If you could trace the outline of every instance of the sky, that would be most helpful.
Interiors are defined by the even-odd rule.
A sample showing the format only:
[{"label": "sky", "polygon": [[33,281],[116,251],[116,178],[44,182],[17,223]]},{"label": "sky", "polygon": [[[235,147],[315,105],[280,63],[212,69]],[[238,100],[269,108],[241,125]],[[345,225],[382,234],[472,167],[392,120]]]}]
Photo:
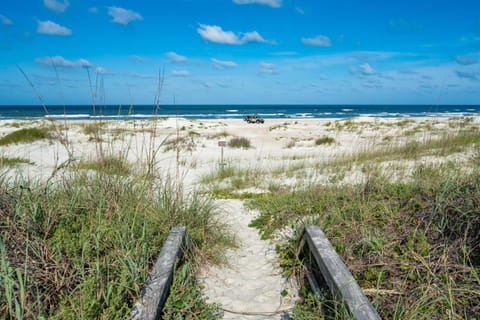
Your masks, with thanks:
[{"label": "sky", "polygon": [[335,0],[108,0],[0,0],[0,105],[28,105],[43,102],[47,105],[89,104],[98,103],[119,105],[146,104],[242,104],[480,104],[480,0]]}]

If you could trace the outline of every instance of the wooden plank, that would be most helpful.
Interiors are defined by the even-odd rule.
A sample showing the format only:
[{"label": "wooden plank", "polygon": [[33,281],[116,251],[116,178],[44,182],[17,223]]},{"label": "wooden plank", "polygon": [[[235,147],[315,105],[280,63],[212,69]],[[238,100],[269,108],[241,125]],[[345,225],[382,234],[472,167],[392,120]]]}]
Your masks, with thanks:
[{"label": "wooden plank", "polygon": [[160,319],[161,314],[169,293],[170,287],[172,283],[174,270],[177,259],[181,259],[183,255],[183,246],[186,234],[186,227],[176,227],[172,228],[163,246],[154,266],[151,274],[147,280],[146,284],[141,293],[141,297],[135,304],[131,313],[131,319],[136,320],[155,320]]},{"label": "wooden plank", "polygon": [[354,319],[360,320],[381,319],[377,312],[368,299],[364,294],[352,275],[334,249],[321,229],[317,226],[310,225],[305,227],[304,237],[309,249],[312,253],[325,280],[330,289],[337,298],[343,300]]}]

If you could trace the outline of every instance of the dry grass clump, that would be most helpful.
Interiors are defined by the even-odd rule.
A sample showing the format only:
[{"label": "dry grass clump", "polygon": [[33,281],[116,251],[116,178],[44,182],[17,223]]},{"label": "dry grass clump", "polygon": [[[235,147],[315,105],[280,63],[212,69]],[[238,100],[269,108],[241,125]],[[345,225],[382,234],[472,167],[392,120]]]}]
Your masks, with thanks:
[{"label": "dry grass clump", "polygon": [[238,148],[247,149],[251,148],[251,142],[248,138],[242,137],[233,137],[235,138],[231,138],[228,143],[228,146],[232,148]]},{"label": "dry grass clump", "polygon": [[324,137],[318,138],[315,141],[315,145],[319,146],[320,145],[328,145],[333,144],[335,143],[335,139],[331,137],[327,136],[322,136]]}]

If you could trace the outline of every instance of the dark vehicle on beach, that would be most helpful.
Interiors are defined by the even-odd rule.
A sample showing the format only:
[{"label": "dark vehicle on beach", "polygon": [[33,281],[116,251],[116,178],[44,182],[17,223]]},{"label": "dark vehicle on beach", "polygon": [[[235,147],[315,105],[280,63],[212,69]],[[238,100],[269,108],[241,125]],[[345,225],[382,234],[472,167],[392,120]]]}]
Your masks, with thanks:
[{"label": "dark vehicle on beach", "polygon": [[248,115],[244,116],[243,120],[247,122],[248,123],[264,123],[264,119],[256,115]]}]

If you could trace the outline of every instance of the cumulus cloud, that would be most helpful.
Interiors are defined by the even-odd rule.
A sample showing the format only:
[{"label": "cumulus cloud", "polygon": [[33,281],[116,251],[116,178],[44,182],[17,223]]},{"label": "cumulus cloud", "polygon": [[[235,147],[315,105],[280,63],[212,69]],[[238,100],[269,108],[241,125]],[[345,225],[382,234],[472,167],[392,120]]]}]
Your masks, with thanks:
[{"label": "cumulus cloud", "polygon": [[39,21],[41,20],[37,21],[38,24],[37,33],[52,35],[56,35],[67,36],[71,35],[72,33],[71,29],[67,28],[56,23],[48,20],[46,21]]},{"label": "cumulus cloud", "polygon": [[273,8],[278,8],[282,6],[282,0],[233,0],[234,3],[242,5],[243,4],[258,4],[267,5]]},{"label": "cumulus cloud", "polygon": [[241,39],[242,44],[243,43],[252,42],[257,42],[262,43],[267,41],[256,31],[252,31],[254,32],[248,32],[244,33]]},{"label": "cumulus cloud", "polygon": [[214,67],[218,69],[231,68],[233,68],[237,66],[237,65],[235,62],[231,61],[217,60],[219,59],[212,58],[211,61]]},{"label": "cumulus cloud", "polygon": [[267,74],[276,74],[278,73],[278,69],[274,64],[265,62],[261,62],[259,65],[260,69],[259,68],[260,73]]},{"label": "cumulus cloud", "polygon": [[14,22],[5,16],[0,14],[0,20],[1,24],[6,25],[12,25],[13,23]]},{"label": "cumulus cloud", "polygon": [[70,5],[68,0],[59,1],[57,0],[44,0],[43,2],[45,6],[46,7],[51,10],[58,12],[64,12],[69,5]]},{"label": "cumulus cloud", "polygon": [[138,13],[124,8],[111,6],[112,7],[107,7],[108,9],[108,14],[113,18],[112,22],[124,25],[126,25],[133,21],[139,20],[139,21],[143,20],[143,17]]},{"label": "cumulus cloud", "polygon": [[174,76],[181,77],[185,77],[190,75],[189,71],[185,70],[173,70],[171,74]]},{"label": "cumulus cloud", "polygon": [[267,41],[256,31],[249,32],[237,34],[231,31],[224,31],[220,26],[212,25],[208,25],[200,24],[197,31],[203,39],[211,42],[218,43],[234,45],[240,45],[245,44],[250,42],[265,43],[275,43],[272,41]]},{"label": "cumulus cloud", "polygon": [[329,37],[322,35],[318,35],[318,36],[311,38],[302,38],[301,40],[303,44],[307,45],[325,47],[330,47],[331,45],[331,41]]},{"label": "cumulus cloud", "polygon": [[188,61],[187,57],[180,55],[174,52],[167,52],[166,55],[171,61],[176,62],[184,62]]},{"label": "cumulus cloud", "polygon": [[197,30],[197,31],[201,36],[204,39],[211,42],[229,44],[241,44],[240,40],[234,32],[228,31],[224,31],[221,27],[213,25],[214,26],[201,24]]},{"label": "cumulus cloud", "polygon": [[35,59],[35,63],[46,66],[51,66],[67,68],[84,67],[92,67],[93,65],[87,60],[82,58],[77,60],[68,60],[61,56],[53,56],[49,57],[44,57]]},{"label": "cumulus cloud", "polygon": [[478,59],[472,57],[464,56],[456,56],[455,59],[456,62],[461,65],[470,65],[474,64],[478,62]]},{"label": "cumulus cloud", "polygon": [[456,70],[456,73],[458,77],[467,79],[472,80],[479,80],[479,74],[475,72],[471,72],[463,71]]},{"label": "cumulus cloud", "polygon": [[97,14],[99,11],[97,7],[90,7],[89,10],[90,13]]}]

